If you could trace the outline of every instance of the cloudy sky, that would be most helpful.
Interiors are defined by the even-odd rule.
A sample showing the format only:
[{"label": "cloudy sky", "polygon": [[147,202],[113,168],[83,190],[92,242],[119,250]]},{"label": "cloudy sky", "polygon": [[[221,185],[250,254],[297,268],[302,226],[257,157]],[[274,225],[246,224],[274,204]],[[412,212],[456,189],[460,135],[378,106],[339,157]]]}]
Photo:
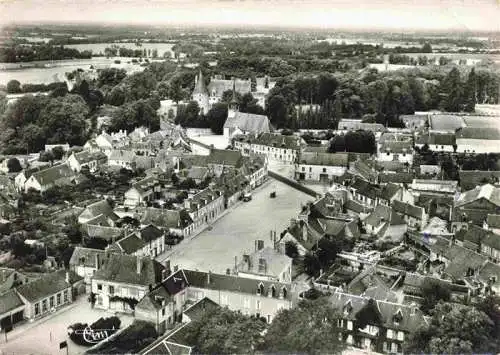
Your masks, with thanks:
[{"label": "cloudy sky", "polygon": [[85,22],[108,23],[172,24],[273,25],[305,27],[318,27],[362,29],[367,28],[404,29],[480,30],[500,31],[500,0],[266,0],[0,0],[0,23],[45,22]]}]

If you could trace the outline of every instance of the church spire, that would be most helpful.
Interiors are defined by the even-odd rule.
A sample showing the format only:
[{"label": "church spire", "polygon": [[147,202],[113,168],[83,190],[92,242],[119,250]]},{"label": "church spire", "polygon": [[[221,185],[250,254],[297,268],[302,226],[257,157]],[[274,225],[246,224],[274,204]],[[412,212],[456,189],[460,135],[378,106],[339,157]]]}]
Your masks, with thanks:
[{"label": "church spire", "polygon": [[194,94],[204,94],[208,93],[208,90],[207,90],[201,69],[200,68],[199,73],[195,80],[195,87],[193,93]]},{"label": "church spire", "polygon": [[233,77],[233,84],[232,95],[232,99],[231,99],[229,107],[234,110],[237,110],[238,108],[238,102],[236,97],[235,80]]}]

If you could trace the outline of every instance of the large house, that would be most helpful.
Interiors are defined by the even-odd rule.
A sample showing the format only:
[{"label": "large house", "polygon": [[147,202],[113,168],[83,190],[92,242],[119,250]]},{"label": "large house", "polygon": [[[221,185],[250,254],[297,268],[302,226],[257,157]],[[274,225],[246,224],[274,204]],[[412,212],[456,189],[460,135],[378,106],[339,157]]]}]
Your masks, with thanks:
[{"label": "large house", "polygon": [[209,187],[201,191],[184,201],[186,210],[187,210],[193,222],[194,230],[196,230],[200,227],[210,222],[219,216],[224,211],[224,196],[220,190],[216,190]]},{"label": "large house", "polygon": [[[349,345],[369,351],[388,353],[402,353],[404,343],[410,334],[427,324],[423,314],[416,305],[411,305],[378,300],[362,296],[339,292],[335,292],[330,298],[333,307],[339,309],[340,317],[338,324],[341,339]],[[360,329],[356,329],[357,317],[361,312],[366,315],[366,319],[370,319],[367,325]]]},{"label": "large house", "polygon": [[116,254],[112,253],[105,261],[100,270],[95,273],[91,281],[91,290],[96,296],[95,308],[108,309],[116,311],[131,312],[137,302],[143,298],[149,291],[157,286],[166,276],[164,266],[150,258],[137,257],[124,254]]},{"label": "large house", "polygon": [[191,217],[186,209],[171,210],[167,209],[153,208],[149,207],[145,209],[140,218],[141,225],[146,226],[151,225],[161,229],[168,230],[169,233],[180,236],[187,237],[193,232],[195,228]]},{"label": "large house", "polygon": [[235,136],[241,134],[245,135],[249,134],[256,135],[263,133],[267,133],[271,132],[271,125],[269,120],[267,116],[258,114],[244,113],[232,110],[229,110],[227,118],[223,128],[224,137],[229,140]]},{"label": "large house", "polygon": [[233,139],[233,144],[236,149],[241,151],[243,155],[258,154],[265,155],[270,163],[273,162],[288,164],[295,164],[305,143],[302,138],[293,135],[289,136],[278,134],[268,133],[264,133],[256,137],[246,136],[238,136]]},{"label": "large house", "polygon": [[51,167],[34,173],[28,178],[24,184],[24,189],[26,192],[31,189],[38,191],[43,193],[44,192],[51,188],[59,186],[70,185],[72,184],[75,178],[75,174],[70,168],[67,164],[59,164]]},{"label": "large house", "polygon": [[100,166],[106,162],[107,158],[105,154],[99,151],[93,152],[85,150],[77,153],[72,153],[70,157],[68,158],[67,163],[72,170],[76,172],[80,172],[84,168],[88,168],[90,172],[95,172]]},{"label": "large house", "polygon": [[391,183],[384,185],[373,184],[361,179],[356,179],[349,187],[349,190],[352,196],[352,199],[362,204],[370,207],[374,207],[380,204],[388,206],[395,200],[404,201],[404,188],[396,184]]},{"label": "large house", "polygon": [[242,260],[237,266],[236,272],[238,276],[242,277],[253,278],[259,280],[275,281],[283,283],[290,283],[292,276],[292,259],[286,255],[277,248],[267,247],[263,246],[263,241],[256,241],[256,251],[251,254],[244,254]]},{"label": "large house", "polygon": [[92,276],[94,275],[96,271],[100,269],[100,268],[104,262],[107,255],[105,251],[100,249],[86,248],[77,246],[74,250],[69,262],[69,269],[84,279],[85,284],[90,285]]},{"label": "large house", "polygon": [[413,162],[413,144],[411,140],[386,140],[381,145],[379,149],[377,157],[377,161],[384,162],[395,162],[406,163],[412,166]]},{"label": "large house", "polygon": [[487,218],[488,214],[500,214],[500,189],[489,184],[486,185],[478,186],[474,189],[459,194],[454,203],[454,214],[455,220],[460,222],[471,221],[477,224],[482,225]]},{"label": "large house", "polygon": [[107,252],[123,253],[128,255],[143,256],[154,258],[165,251],[165,233],[161,230],[151,225],[149,225],[139,231],[130,234],[110,245],[105,248]]},{"label": "large house", "polygon": [[448,152],[453,153],[457,147],[455,134],[451,133],[435,133],[429,132],[428,134],[420,136],[415,142],[415,146],[422,150],[427,145],[428,150],[438,152]]},{"label": "large house", "polygon": [[328,182],[337,176],[342,176],[347,170],[349,166],[349,157],[348,153],[335,153],[303,152],[300,156],[296,165],[295,166],[295,178],[298,180],[304,180]]},{"label": "large house", "polygon": [[484,153],[488,154],[491,153],[500,153],[500,129],[492,127],[463,127],[456,130],[456,152],[461,153],[473,153],[477,154]]}]

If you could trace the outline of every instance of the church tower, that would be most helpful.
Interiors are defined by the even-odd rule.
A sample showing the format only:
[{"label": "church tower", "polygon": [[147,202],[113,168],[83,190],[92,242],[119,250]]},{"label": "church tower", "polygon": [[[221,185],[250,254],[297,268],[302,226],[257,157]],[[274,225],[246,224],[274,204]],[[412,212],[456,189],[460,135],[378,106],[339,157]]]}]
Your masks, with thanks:
[{"label": "church tower", "polygon": [[233,79],[233,87],[232,98],[229,104],[228,109],[228,118],[233,118],[236,114],[237,111],[238,113],[239,106],[238,108],[238,103],[236,97],[235,83],[235,79]]},{"label": "church tower", "polygon": [[205,83],[201,69],[200,68],[199,75],[195,77],[195,87],[192,96],[192,100],[197,102],[200,108],[200,114],[207,114],[210,108],[209,101],[209,97],[208,90]]}]

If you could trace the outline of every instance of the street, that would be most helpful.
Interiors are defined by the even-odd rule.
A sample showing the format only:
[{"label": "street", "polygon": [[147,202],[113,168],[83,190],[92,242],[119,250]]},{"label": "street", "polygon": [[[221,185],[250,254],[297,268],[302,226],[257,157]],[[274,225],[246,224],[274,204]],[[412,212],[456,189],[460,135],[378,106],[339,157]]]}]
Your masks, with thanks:
[{"label": "street", "polygon": [[[0,338],[0,354],[3,355],[45,355],[66,354],[66,349],[59,349],[60,342],[67,341],[68,347],[68,354],[74,355],[81,354],[89,348],[77,345],[70,340],[67,334],[67,326],[78,322],[83,323],[93,323],[101,317],[110,317],[114,313],[95,309],[91,309],[86,296],[83,295],[71,305],[32,324],[28,323],[22,325],[7,334],[7,343],[5,343],[3,332]],[[122,315],[118,315],[121,321],[121,328],[127,327],[133,320],[132,316]]]},{"label": "street", "polygon": [[[269,183],[253,192],[253,197],[251,201],[242,203],[214,223],[211,230],[206,230],[191,239],[185,240],[157,258],[160,262],[169,259],[172,267],[176,265],[183,268],[204,270],[219,273],[225,273],[227,268],[234,269],[235,257],[240,261],[243,254],[253,252],[255,240],[260,239],[264,240],[265,246],[271,246],[270,231],[275,230],[278,238],[281,232],[289,225],[291,219],[297,217],[302,205],[314,199],[310,196],[276,180],[271,180]],[[277,197],[273,199],[269,197],[271,191],[276,191]]]}]

